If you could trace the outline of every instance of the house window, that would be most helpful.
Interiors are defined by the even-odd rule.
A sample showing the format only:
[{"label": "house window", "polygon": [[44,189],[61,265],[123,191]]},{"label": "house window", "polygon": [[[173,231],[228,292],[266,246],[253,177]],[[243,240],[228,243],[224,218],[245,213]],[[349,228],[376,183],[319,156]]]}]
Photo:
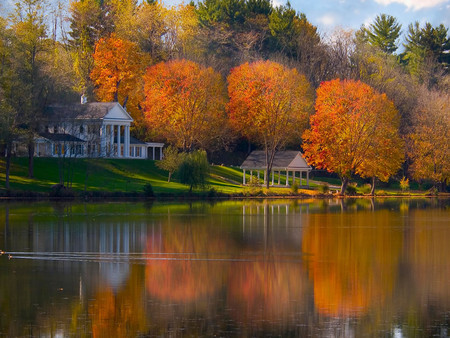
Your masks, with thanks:
[{"label": "house window", "polygon": [[141,157],[141,147],[136,147],[136,157]]},{"label": "house window", "polygon": [[134,156],[134,151],[135,147],[130,147],[130,157],[134,157],[135,155]]}]

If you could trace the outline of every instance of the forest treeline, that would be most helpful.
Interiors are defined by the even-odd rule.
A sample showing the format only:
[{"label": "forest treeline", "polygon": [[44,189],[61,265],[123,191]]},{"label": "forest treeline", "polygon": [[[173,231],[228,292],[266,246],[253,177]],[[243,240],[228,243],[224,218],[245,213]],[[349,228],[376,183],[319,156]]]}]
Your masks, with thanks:
[{"label": "forest treeline", "polygon": [[[262,146],[270,159],[276,151],[286,146],[300,147],[304,129],[309,143],[305,145],[312,163],[346,177],[356,174],[384,179],[403,169],[401,174],[417,179],[428,179],[444,190],[450,177],[449,144],[450,41],[447,26],[415,23],[403,28],[394,16],[379,14],[372,23],[356,31],[337,29],[324,38],[304,14],[296,12],[290,4],[274,7],[270,0],[202,0],[168,8],[155,0],[81,0],[49,6],[46,0],[18,0],[10,14],[0,18],[0,137],[9,157],[12,142],[19,137],[28,143],[30,164],[29,175],[33,176],[34,137],[48,105],[78,102],[82,94],[90,101],[119,101],[135,119],[134,135],[142,140],[161,139],[183,150],[205,149],[209,152],[232,148],[241,139]],[[373,130],[366,135],[368,141],[357,151],[367,154],[369,148],[384,149],[372,154],[372,163],[351,157],[343,172],[341,162],[338,170],[317,159],[324,156],[327,144],[312,144],[314,133],[320,133],[318,117],[308,119],[325,106],[313,102],[320,94],[320,88],[328,88],[355,101],[360,113],[379,111],[382,104],[389,108],[395,140],[387,145],[382,142],[389,134],[375,132],[376,126],[385,126],[385,114],[371,113]],[[355,138],[358,124],[345,135],[333,141],[338,151]],[[377,176],[373,163],[395,163],[389,171]],[[352,104],[342,104],[343,97],[339,97],[340,115]],[[323,119],[346,124],[334,116],[324,115]],[[374,102],[362,102],[368,90]],[[347,96],[352,85],[360,96]],[[386,154],[400,154],[393,159],[379,158]],[[402,151],[391,151],[394,146]]]}]

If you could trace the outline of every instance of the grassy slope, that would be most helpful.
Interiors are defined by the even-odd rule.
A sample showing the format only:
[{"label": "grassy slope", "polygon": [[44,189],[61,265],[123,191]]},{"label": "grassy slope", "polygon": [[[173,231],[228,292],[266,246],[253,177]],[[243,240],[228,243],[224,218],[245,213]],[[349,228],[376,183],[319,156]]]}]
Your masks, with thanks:
[{"label": "grassy slope", "polygon": [[[86,182],[88,191],[127,192],[142,192],[145,185],[151,183],[155,194],[182,194],[188,192],[188,187],[177,182],[176,174],[171,183],[167,183],[167,172],[156,167],[154,161],[148,160],[102,159],[66,159],[63,164],[65,176],[73,170],[72,188],[76,191],[84,191]],[[60,160],[55,158],[35,158],[35,178],[30,180],[27,176],[28,170],[28,158],[13,158],[12,163],[10,181],[11,189],[15,190],[45,192],[49,192],[52,186],[58,183]],[[241,186],[242,180],[242,171],[237,167],[211,166],[210,187],[220,192],[231,194],[244,193],[251,188]],[[4,159],[0,159],[0,191],[4,190],[5,170],[5,164]],[[339,185],[338,180],[318,177],[309,183],[314,188],[321,181]],[[290,188],[270,188],[270,194],[290,194]],[[398,187],[389,187],[385,193],[398,193]],[[283,187],[285,183],[285,176],[282,174],[280,182]],[[251,176],[247,173],[246,177],[248,183]],[[303,190],[302,192],[309,194],[313,192]],[[277,175],[274,182],[278,182]],[[307,184],[304,179],[302,184]],[[378,186],[378,190],[384,189]],[[360,193],[368,193],[361,190]]]},{"label": "grassy slope", "polygon": [[[86,181],[88,190],[109,191],[123,191],[128,192],[135,191],[142,192],[144,185],[150,182],[155,193],[176,193],[188,191],[188,187],[179,183],[175,177],[171,183],[167,183],[167,173],[156,167],[154,161],[146,160],[89,159],[66,159],[63,164],[65,176],[73,170],[72,188],[77,191],[84,191]],[[48,192],[52,186],[59,182],[59,166],[58,159],[52,158],[35,158],[35,179],[27,179],[28,167],[27,158],[13,158],[10,179],[11,190],[20,190]],[[219,191],[228,193],[239,192],[243,189],[232,182],[241,180],[240,170],[223,167],[213,167],[210,185]],[[0,178],[4,183],[5,177],[5,167],[4,158],[0,162]],[[219,177],[225,177],[230,179],[223,179]]]}]

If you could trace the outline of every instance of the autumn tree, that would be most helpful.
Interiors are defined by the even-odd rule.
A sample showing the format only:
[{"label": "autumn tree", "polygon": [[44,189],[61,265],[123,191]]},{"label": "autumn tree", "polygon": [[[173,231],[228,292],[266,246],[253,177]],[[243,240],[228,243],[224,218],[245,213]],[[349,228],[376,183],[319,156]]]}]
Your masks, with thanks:
[{"label": "autumn tree", "polygon": [[355,173],[364,177],[369,176],[377,177],[382,180],[386,180],[399,169],[403,158],[402,143],[398,135],[399,117],[392,101],[388,100],[385,94],[381,94],[368,85],[358,81],[337,79],[325,82],[317,89],[317,97],[315,107],[316,113],[310,118],[311,127],[303,134],[304,142],[303,147],[308,163],[318,168],[337,173],[342,178],[341,195],[345,192],[350,178]]},{"label": "autumn tree", "polygon": [[[272,61],[260,61],[250,64],[246,63],[233,69],[228,78],[228,91],[230,99],[228,106],[228,111],[230,122],[233,128],[251,141],[259,144],[264,147],[266,155],[267,177],[269,177],[276,152],[290,141],[300,141],[301,133],[306,126],[313,99],[309,84],[304,75],[299,74],[295,69],[290,69]],[[269,179],[265,183],[269,188]]]},{"label": "autumn tree", "polygon": [[153,128],[155,132],[177,147],[187,151],[197,148],[209,149],[221,142],[227,128],[225,112],[225,95],[224,84],[220,75],[210,68],[205,68],[194,62],[185,60],[175,60],[164,63],[160,63],[149,68],[144,76],[144,87],[145,99],[143,103],[146,122]]},{"label": "autumn tree", "polygon": [[107,38],[101,38],[96,45],[93,56],[94,60],[94,66],[90,75],[95,87],[95,92],[96,96],[99,101],[110,101],[119,102],[122,106],[126,107],[130,98],[132,110],[135,115],[140,99],[139,95],[141,91],[141,81],[145,65],[144,58],[137,45],[129,41],[118,38],[114,33]]},{"label": "autumn tree", "polygon": [[427,179],[432,180],[442,192],[448,183],[450,178],[450,137],[449,133],[450,127],[450,95],[447,93],[432,91],[426,89],[422,89],[417,108],[414,113],[414,123],[409,138],[409,149],[408,153],[412,161],[411,169],[412,175],[415,179]]},{"label": "autumn tree", "polygon": [[180,153],[177,148],[172,146],[168,146],[164,151],[164,155],[162,160],[156,162],[157,167],[168,172],[168,183],[170,183],[172,175],[178,170],[184,158],[185,153]]}]

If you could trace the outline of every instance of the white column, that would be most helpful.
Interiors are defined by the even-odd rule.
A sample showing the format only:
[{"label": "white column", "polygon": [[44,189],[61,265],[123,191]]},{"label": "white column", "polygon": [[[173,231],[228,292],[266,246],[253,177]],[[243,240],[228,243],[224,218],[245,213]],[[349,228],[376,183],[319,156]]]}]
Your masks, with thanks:
[{"label": "white column", "polygon": [[130,127],[131,126],[127,125],[125,127],[125,133],[124,138],[125,136],[124,143],[124,155],[127,159],[129,157],[130,149]]},{"label": "white column", "polygon": [[289,172],[290,171],[286,170],[286,186],[289,186]]},{"label": "white column", "polygon": [[304,171],[300,171],[300,181],[299,185],[301,188],[302,184],[302,180],[303,174],[302,176],[303,172]]},{"label": "white column", "polygon": [[272,186],[274,186],[274,180],[275,172],[276,171],[272,170]]},{"label": "white column", "polygon": [[121,125],[118,125],[117,128],[117,157],[121,157],[121,150],[120,152],[121,144],[121,134],[120,136],[121,130]]},{"label": "white column", "polygon": [[278,171],[278,185],[280,185],[281,171]]},{"label": "white column", "polygon": [[247,184],[246,183],[246,171],[247,170],[243,169],[243,185]]},{"label": "white column", "polygon": [[258,169],[257,173],[258,183],[259,185],[260,177],[260,172]]},{"label": "white column", "polygon": [[101,148],[99,152],[103,158],[104,157],[106,156],[106,126],[104,123],[101,128],[101,139],[100,146]]},{"label": "white column", "polygon": [[163,158],[163,146],[161,146],[160,149],[159,159],[162,160]]},{"label": "white column", "polygon": [[155,155],[155,148],[157,148],[153,146],[152,149],[152,159],[155,160],[156,160]]},{"label": "white column", "polygon": [[309,187],[309,171],[305,172],[307,173],[307,187]]},{"label": "white column", "polygon": [[36,156],[39,157],[40,156],[39,151],[39,143],[36,143]]},{"label": "white column", "polygon": [[109,157],[114,157],[114,125],[110,125],[110,142]]}]

